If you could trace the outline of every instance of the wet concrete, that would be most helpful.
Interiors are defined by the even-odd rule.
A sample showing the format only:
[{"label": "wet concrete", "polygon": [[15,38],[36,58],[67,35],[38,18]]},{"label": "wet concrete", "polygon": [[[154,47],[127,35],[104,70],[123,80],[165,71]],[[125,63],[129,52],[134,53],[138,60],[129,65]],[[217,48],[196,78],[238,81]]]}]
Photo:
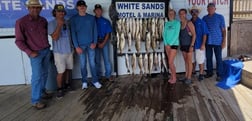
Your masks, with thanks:
[{"label": "wet concrete", "polygon": [[182,103],[179,101],[186,95],[190,95],[190,92],[187,86],[179,82],[174,85],[172,85],[167,82],[167,78],[163,78],[163,76],[159,75],[152,77],[147,77],[137,75],[133,76],[128,76],[116,78],[115,82],[102,81],[103,87],[100,89],[96,89],[93,87],[91,87],[86,90],[84,90],[79,100],[86,107],[83,110],[83,115],[85,115],[87,121],[106,120],[112,121],[113,120],[153,120],[157,121],[166,120],[172,120],[172,102]]}]

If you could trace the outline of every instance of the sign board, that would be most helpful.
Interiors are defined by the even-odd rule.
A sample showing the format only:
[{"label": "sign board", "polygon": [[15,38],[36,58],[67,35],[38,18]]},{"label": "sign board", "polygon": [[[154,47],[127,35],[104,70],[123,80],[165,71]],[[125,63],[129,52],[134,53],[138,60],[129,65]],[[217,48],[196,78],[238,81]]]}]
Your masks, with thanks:
[{"label": "sign board", "polygon": [[117,11],[119,14],[119,18],[132,18],[130,17],[139,18],[164,18],[165,16],[165,2],[116,2],[116,7]]},{"label": "sign board", "polygon": [[[15,25],[16,20],[21,17],[28,13],[28,10],[26,6],[25,5],[27,1],[28,0],[0,0],[0,29],[5,28],[13,28]],[[67,17],[69,17],[76,13],[75,5],[76,5],[77,0],[40,0],[43,5],[43,9],[41,12],[41,16],[46,17],[48,21],[52,20],[53,18],[51,12],[54,7],[55,4],[62,4],[65,6],[67,13]]]}]

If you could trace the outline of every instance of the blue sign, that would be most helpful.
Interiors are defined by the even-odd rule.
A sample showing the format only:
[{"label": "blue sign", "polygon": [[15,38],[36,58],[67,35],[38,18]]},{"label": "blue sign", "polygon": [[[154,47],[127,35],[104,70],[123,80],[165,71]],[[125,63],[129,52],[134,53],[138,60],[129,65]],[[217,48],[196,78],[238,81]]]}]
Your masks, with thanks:
[{"label": "blue sign", "polygon": [[[25,15],[28,14],[28,10],[26,6],[26,4],[27,0],[0,0],[0,28],[11,28],[15,27],[15,24],[16,20]],[[67,12],[67,17],[65,18],[69,18],[73,15],[77,13],[75,5],[76,5],[77,0],[40,0],[43,5],[43,8],[40,15],[44,17],[49,21],[53,19],[52,12],[53,9],[55,4],[62,4],[64,5]]]}]

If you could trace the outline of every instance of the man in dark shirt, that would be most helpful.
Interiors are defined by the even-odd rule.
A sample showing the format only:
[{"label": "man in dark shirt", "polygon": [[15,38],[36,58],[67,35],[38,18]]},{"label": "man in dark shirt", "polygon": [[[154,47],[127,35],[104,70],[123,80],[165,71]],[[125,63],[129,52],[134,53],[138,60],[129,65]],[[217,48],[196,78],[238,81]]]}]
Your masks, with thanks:
[{"label": "man in dark shirt", "polygon": [[96,58],[97,74],[100,78],[102,74],[101,73],[102,71],[100,67],[101,67],[101,56],[103,56],[104,65],[105,69],[105,74],[106,80],[111,81],[113,81],[113,79],[111,75],[112,71],[112,68],[110,60],[109,51],[109,38],[112,31],[112,28],[110,23],[109,20],[108,20],[102,16],[102,7],[100,4],[96,4],[94,8],[94,11],[96,19],[98,35],[98,41],[96,49]]},{"label": "man in dark shirt", "polygon": [[15,30],[16,40],[15,42],[19,49],[23,51],[29,56],[31,64],[32,71],[31,88],[31,101],[33,106],[37,109],[42,109],[46,107],[46,104],[42,103],[41,100],[42,97],[47,98],[49,98],[49,96],[45,91],[45,84],[47,79],[48,73],[48,65],[50,57],[49,50],[50,46],[48,41],[48,37],[47,28],[48,23],[46,19],[40,16],[40,13],[42,9],[43,5],[40,4],[39,0],[29,0],[27,5],[29,13],[16,21]]}]

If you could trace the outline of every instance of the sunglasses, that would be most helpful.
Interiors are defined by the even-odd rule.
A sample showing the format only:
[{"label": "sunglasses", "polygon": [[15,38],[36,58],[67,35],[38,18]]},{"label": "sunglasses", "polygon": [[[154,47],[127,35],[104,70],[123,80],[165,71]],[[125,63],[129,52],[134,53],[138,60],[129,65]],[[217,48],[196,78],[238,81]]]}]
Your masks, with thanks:
[{"label": "sunglasses", "polygon": [[190,13],[198,13],[200,12],[196,9],[194,9],[190,11],[192,12]]},{"label": "sunglasses", "polygon": [[66,24],[63,24],[63,30],[64,30],[68,29],[66,28]]}]

